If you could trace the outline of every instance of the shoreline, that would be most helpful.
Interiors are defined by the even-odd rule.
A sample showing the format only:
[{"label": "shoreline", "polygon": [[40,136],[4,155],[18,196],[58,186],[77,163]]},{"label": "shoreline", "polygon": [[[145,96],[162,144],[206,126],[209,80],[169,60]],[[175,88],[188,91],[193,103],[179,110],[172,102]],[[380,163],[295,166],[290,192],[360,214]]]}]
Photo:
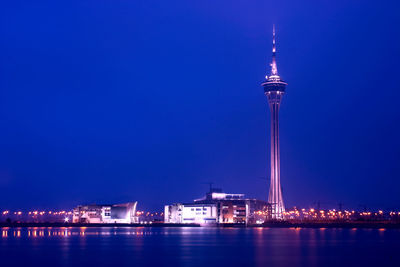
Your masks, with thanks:
[{"label": "shoreline", "polygon": [[[205,227],[231,228],[294,228],[298,229],[303,228],[336,228],[377,229],[400,229],[400,222],[378,221],[380,222],[272,222],[256,225],[232,224],[220,224],[208,225]],[[51,223],[47,222],[35,223],[10,223],[0,222],[0,228],[19,228],[42,227],[86,227],[90,228],[99,227],[105,227],[109,228],[120,227],[144,227],[148,228],[153,227],[204,227],[199,224],[177,224],[165,223],[139,224],[93,224],[71,223],[65,223],[57,222]]]}]

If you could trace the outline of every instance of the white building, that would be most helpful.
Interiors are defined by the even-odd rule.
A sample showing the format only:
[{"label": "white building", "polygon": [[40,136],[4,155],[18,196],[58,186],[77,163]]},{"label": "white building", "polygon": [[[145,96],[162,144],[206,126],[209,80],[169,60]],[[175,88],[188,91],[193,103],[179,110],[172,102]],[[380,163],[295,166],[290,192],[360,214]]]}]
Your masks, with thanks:
[{"label": "white building", "polygon": [[132,202],[130,203],[119,204],[109,205],[94,205],[80,206],[76,207],[73,211],[73,223],[126,223],[124,224],[138,223],[138,218],[136,215],[136,210],[137,202]]},{"label": "white building", "polygon": [[217,204],[175,204],[173,205],[169,205],[165,206],[164,214],[164,218],[165,218],[164,222],[171,223],[189,223],[202,224],[217,223],[218,214],[217,213]]},{"label": "white building", "polygon": [[255,214],[259,211],[264,211],[268,209],[268,204],[264,201],[252,199],[244,199],[244,194],[229,194],[223,193],[214,189],[205,196],[204,198],[195,200],[193,203],[187,203],[185,204],[179,203],[171,205],[166,205],[164,211],[164,223],[180,223],[184,224],[189,223],[205,225],[206,224],[228,223],[235,224],[253,224],[260,220]]}]

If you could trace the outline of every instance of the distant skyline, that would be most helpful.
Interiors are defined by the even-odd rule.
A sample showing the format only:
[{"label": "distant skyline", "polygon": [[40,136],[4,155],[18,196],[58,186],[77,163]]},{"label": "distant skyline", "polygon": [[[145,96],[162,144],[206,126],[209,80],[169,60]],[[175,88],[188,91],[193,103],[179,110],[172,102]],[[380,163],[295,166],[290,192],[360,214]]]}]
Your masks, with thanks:
[{"label": "distant skyline", "polygon": [[361,204],[371,208],[400,209],[400,138],[399,116],[400,80],[398,73],[400,58],[400,4],[395,1],[382,1],[377,4],[364,1],[217,1],[46,1],[40,0],[33,3],[14,1],[1,3],[0,15],[0,209],[70,208],[82,203],[112,203],[138,201],[138,209],[162,210],[163,204],[190,201],[205,195],[209,182],[229,193],[243,193],[250,197],[267,200],[269,160],[269,110],[261,84],[271,61],[271,28],[274,23],[277,30],[279,71],[291,87],[283,99],[280,115],[281,178],[286,207],[298,206],[309,207],[318,201],[324,206],[334,208],[343,203],[343,208],[359,208]]}]

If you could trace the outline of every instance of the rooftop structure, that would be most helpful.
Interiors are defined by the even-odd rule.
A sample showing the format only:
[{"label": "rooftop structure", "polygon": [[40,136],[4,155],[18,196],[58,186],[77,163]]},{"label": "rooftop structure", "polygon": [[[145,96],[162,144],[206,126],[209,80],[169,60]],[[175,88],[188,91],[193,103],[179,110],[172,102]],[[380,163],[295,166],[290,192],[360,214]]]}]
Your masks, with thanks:
[{"label": "rooftop structure", "polygon": [[212,188],[211,187],[210,192],[207,193],[206,196],[200,199],[197,199],[193,201],[196,202],[214,201],[218,200],[237,200],[242,199],[244,198],[244,194],[233,194],[223,193],[221,189]]}]

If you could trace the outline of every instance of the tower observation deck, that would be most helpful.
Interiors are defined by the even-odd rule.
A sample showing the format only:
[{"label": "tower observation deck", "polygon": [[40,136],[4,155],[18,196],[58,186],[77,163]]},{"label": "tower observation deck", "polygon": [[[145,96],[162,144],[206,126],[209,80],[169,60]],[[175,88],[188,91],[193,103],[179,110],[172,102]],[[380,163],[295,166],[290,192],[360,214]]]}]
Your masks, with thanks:
[{"label": "tower observation deck", "polygon": [[265,94],[267,97],[271,114],[271,140],[270,163],[270,187],[269,191],[268,202],[271,206],[272,210],[271,218],[274,219],[279,220],[283,219],[285,209],[282,194],[280,178],[280,157],[279,134],[279,110],[282,98],[285,92],[287,83],[282,80],[278,74],[276,59],[276,48],[275,27],[273,27],[273,37],[271,70],[270,76],[266,76],[266,80],[262,84]]}]

